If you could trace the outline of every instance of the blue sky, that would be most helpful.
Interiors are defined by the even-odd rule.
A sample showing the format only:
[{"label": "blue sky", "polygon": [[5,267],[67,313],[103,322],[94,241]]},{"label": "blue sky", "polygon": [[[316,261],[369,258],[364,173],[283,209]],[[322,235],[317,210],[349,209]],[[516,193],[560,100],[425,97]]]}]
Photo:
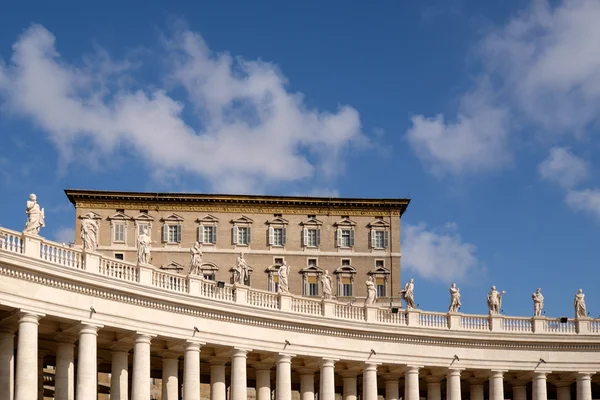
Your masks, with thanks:
[{"label": "blue sky", "polygon": [[425,310],[447,311],[449,283],[456,282],[461,289],[464,313],[486,313],[485,295],[492,284],[508,292],[503,301],[505,315],[532,315],[531,293],[541,286],[548,316],[573,315],[573,295],[583,287],[591,316],[600,314],[597,287],[599,258],[596,246],[600,225],[600,190],[597,184],[598,124],[600,92],[600,3],[594,0],[561,2],[402,1],[365,2],[278,2],[274,1],[180,2],[102,2],[102,6],[77,3],[20,2],[1,8],[0,20],[0,225],[21,230],[25,219],[24,208],[28,193],[35,192],[48,217],[42,234],[64,242],[73,237],[74,213],[63,192],[66,187],[114,190],[224,192],[363,197],[411,197],[411,203],[403,219],[403,280],[415,277],[417,303]]}]

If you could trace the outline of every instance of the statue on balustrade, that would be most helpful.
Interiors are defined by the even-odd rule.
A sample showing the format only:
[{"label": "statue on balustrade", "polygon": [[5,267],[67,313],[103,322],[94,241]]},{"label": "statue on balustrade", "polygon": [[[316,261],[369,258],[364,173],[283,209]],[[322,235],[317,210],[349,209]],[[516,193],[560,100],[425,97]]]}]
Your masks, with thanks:
[{"label": "statue on balustrade", "polygon": [[136,241],[137,253],[138,264],[150,264],[150,247],[152,242],[146,228],[143,228]]},{"label": "statue on balustrade", "polygon": [[451,301],[448,312],[457,313],[462,305],[460,298],[461,297],[459,288],[456,287],[456,283],[452,283],[451,288],[450,286]]},{"label": "statue on balustrade", "polygon": [[532,294],[533,303],[534,309],[534,316],[541,316],[544,305],[544,298],[542,294],[541,293],[541,288],[537,288],[536,292]]},{"label": "statue on balustrade", "polygon": [[500,291],[502,292],[497,291],[495,286],[492,286],[490,291],[487,296],[487,302],[490,315],[495,315],[499,314],[502,307],[502,297],[507,291]]},{"label": "statue on balustrade", "polygon": [[328,274],[328,270],[326,270],[324,274],[321,277],[321,281],[323,296],[324,299],[328,300],[332,299],[332,279],[330,275]]},{"label": "statue on balustrade", "polygon": [[364,304],[365,306],[374,304],[376,299],[376,290],[375,283],[372,276],[369,276],[366,281],[365,283],[367,290],[367,295]]},{"label": "statue on balustrade", "polygon": [[234,284],[242,285],[246,285],[248,281],[248,265],[244,258],[243,253],[240,253],[236,260],[236,265],[233,270],[234,276],[233,275],[234,280]]},{"label": "statue on balustrade", "polygon": [[289,284],[288,277],[289,279],[290,268],[286,261],[283,261],[283,263],[280,267],[278,271],[278,292],[281,293],[289,293]]},{"label": "statue on balustrade", "polygon": [[203,256],[201,244],[197,241],[190,249],[190,268],[189,273],[192,275],[201,275],[202,272],[201,267],[203,260]]},{"label": "statue on balustrade", "polygon": [[405,301],[406,307],[407,309],[411,309],[415,308],[414,297],[414,280],[412,277],[405,285],[403,289],[400,293],[400,298]]},{"label": "statue on balustrade", "polygon": [[28,217],[23,233],[38,235],[41,227],[45,227],[45,218],[44,209],[40,207],[37,202],[37,198],[35,194],[30,194],[29,199],[26,204],[26,213]]},{"label": "statue on balustrade", "polygon": [[575,312],[576,318],[586,318],[587,316],[587,312],[584,298],[585,296],[582,290],[580,288],[575,296],[574,302]]},{"label": "statue on balustrade", "polygon": [[92,213],[88,213],[81,220],[81,227],[80,238],[82,239],[83,245],[84,250],[96,251],[98,244],[99,226],[98,222]]}]

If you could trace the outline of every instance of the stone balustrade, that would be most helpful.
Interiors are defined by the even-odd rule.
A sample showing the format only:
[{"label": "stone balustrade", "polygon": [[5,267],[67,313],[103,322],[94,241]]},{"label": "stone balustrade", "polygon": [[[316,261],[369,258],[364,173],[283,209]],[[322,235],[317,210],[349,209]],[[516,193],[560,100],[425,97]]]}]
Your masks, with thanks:
[{"label": "stone balustrade", "polygon": [[243,286],[232,285],[228,283],[209,281],[200,276],[185,276],[161,271],[150,265],[138,265],[49,241],[42,237],[27,235],[4,228],[0,228],[0,252],[11,253],[33,258],[64,268],[66,273],[71,269],[108,278],[186,295],[256,308],[296,314],[302,314],[324,318],[379,325],[398,325],[424,329],[467,331],[479,332],[483,331],[504,333],[546,335],[600,335],[600,319],[582,318],[574,319],[539,317],[513,317],[501,315],[472,315],[460,313],[444,313],[428,312],[416,309],[405,310],[378,305],[365,306],[332,300],[323,300],[288,294],[276,293]]}]

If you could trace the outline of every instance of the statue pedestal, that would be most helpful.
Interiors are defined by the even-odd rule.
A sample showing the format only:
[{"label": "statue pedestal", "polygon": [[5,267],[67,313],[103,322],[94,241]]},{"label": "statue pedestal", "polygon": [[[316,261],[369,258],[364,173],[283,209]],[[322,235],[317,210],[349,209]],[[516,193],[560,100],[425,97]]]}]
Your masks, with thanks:
[{"label": "statue pedestal", "polygon": [[377,313],[378,309],[380,308],[374,305],[365,305],[364,307],[365,321],[368,322],[372,323],[377,322]]},{"label": "statue pedestal", "polygon": [[330,318],[335,317],[335,306],[336,302],[334,300],[330,299],[323,299],[322,302],[322,314],[324,317],[328,317]]},{"label": "statue pedestal", "polygon": [[247,304],[247,299],[248,289],[245,285],[241,285],[237,283],[233,285],[235,296],[235,303],[238,304]]},{"label": "statue pedestal", "polygon": [[406,314],[406,321],[408,326],[419,326],[419,319],[421,312],[420,310],[416,309],[407,309]]},{"label": "statue pedestal", "polygon": [[490,330],[493,332],[497,331],[501,331],[503,328],[503,323],[504,319],[502,315],[497,314],[493,314],[489,316],[490,326]]},{"label": "statue pedestal", "polygon": [[101,255],[90,250],[84,250],[83,253],[85,271],[90,273],[99,274]]},{"label": "statue pedestal", "polygon": [[288,293],[278,293],[278,302],[279,310],[284,311],[291,311],[292,307],[292,295]]},{"label": "statue pedestal", "polygon": [[448,312],[447,316],[448,328],[451,330],[459,330],[460,328],[460,322],[462,314],[463,313],[452,312]]},{"label": "statue pedestal", "polygon": [[41,258],[41,246],[42,238],[38,235],[27,233],[22,233],[21,237],[23,245],[23,254],[28,257],[39,259]]},{"label": "statue pedestal", "polygon": [[202,281],[202,277],[199,275],[195,275],[189,274],[188,277],[188,293],[192,296],[201,297],[202,293],[202,286],[201,288]]},{"label": "statue pedestal", "polygon": [[547,325],[547,317],[543,316],[534,316],[532,319],[532,329],[533,333],[544,333]]},{"label": "statue pedestal", "polygon": [[584,318],[576,318],[575,322],[576,330],[578,334],[588,334],[590,330],[590,324],[591,318],[586,317]]},{"label": "statue pedestal", "polygon": [[152,284],[152,273],[153,267],[149,264],[138,264],[137,268],[138,270],[138,275],[139,283],[144,285],[151,286]]}]

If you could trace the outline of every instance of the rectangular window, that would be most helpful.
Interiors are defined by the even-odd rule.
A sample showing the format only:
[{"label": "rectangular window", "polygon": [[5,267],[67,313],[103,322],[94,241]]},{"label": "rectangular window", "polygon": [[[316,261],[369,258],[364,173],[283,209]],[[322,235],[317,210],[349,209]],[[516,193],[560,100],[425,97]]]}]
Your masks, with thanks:
[{"label": "rectangular window", "polygon": [[249,228],[247,227],[238,227],[237,229],[238,233],[237,238],[237,244],[245,245],[249,244]]},{"label": "rectangular window", "polygon": [[203,226],[202,233],[202,239],[201,243],[210,243],[215,244],[216,242],[216,227],[214,226]]},{"label": "rectangular window", "polygon": [[384,268],[384,260],[376,260],[375,263],[375,268],[377,269]]},{"label": "rectangular window", "polygon": [[215,274],[213,273],[204,273],[203,275],[204,279],[208,280],[215,281]]},{"label": "rectangular window", "polygon": [[372,230],[371,233],[371,247],[375,249],[384,249],[388,247],[388,231],[382,230]]},{"label": "rectangular window", "polygon": [[114,256],[114,258],[120,260],[124,260],[124,254],[122,253],[115,253]]},{"label": "rectangular window", "polygon": [[125,242],[125,223],[115,223],[113,226],[114,237],[113,238],[113,242]]},{"label": "rectangular window", "polygon": [[286,243],[286,227],[274,227],[270,226],[268,230],[268,236],[269,234],[268,241],[269,245],[274,246],[284,246]]},{"label": "rectangular window", "polygon": [[377,292],[377,297],[385,297],[386,295],[386,287],[385,278],[381,277],[376,277],[375,280]]},{"label": "rectangular window", "polygon": [[352,284],[351,277],[341,277],[341,295],[344,297],[349,297],[353,296],[352,291]]},{"label": "rectangular window", "polygon": [[309,267],[314,266],[312,267],[317,267],[317,259],[313,258],[309,258],[307,263]]},{"label": "rectangular window", "polygon": [[182,224],[165,224],[163,227],[163,242],[168,243],[181,243],[182,237]]},{"label": "rectangular window", "polygon": [[283,258],[274,258],[274,264],[278,265],[282,265],[284,260]]},{"label": "rectangular window", "polygon": [[338,247],[345,248],[353,247],[354,245],[354,230],[352,229],[337,229],[337,241]]},{"label": "rectangular window", "polygon": [[150,235],[149,223],[139,223],[138,226],[138,234],[139,236],[142,232],[146,232],[146,234]]},{"label": "rectangular window", "polygon": [[303,232],[303,236],[304,246],[307,247],[318,247],[320,244],[320,230],[315,228],[304,228]]},{"label": "rectangular window", "polygon": [[278,275],[274,274],[272,274],[271,277],[271,285],[270,290],[273,292],[278,292]]},{"label": "rectangular window", "polygon": [[351,262],[350,259],[342,259],[341,265],[344,266],[351,266]]},{"label": "rectangular window", "polygon": [[306,283],[307,283],[305,295],[310,296],[317,296],[319,295],[318,286],[318,277],[315,275],[310,275],[306,277]]}]

